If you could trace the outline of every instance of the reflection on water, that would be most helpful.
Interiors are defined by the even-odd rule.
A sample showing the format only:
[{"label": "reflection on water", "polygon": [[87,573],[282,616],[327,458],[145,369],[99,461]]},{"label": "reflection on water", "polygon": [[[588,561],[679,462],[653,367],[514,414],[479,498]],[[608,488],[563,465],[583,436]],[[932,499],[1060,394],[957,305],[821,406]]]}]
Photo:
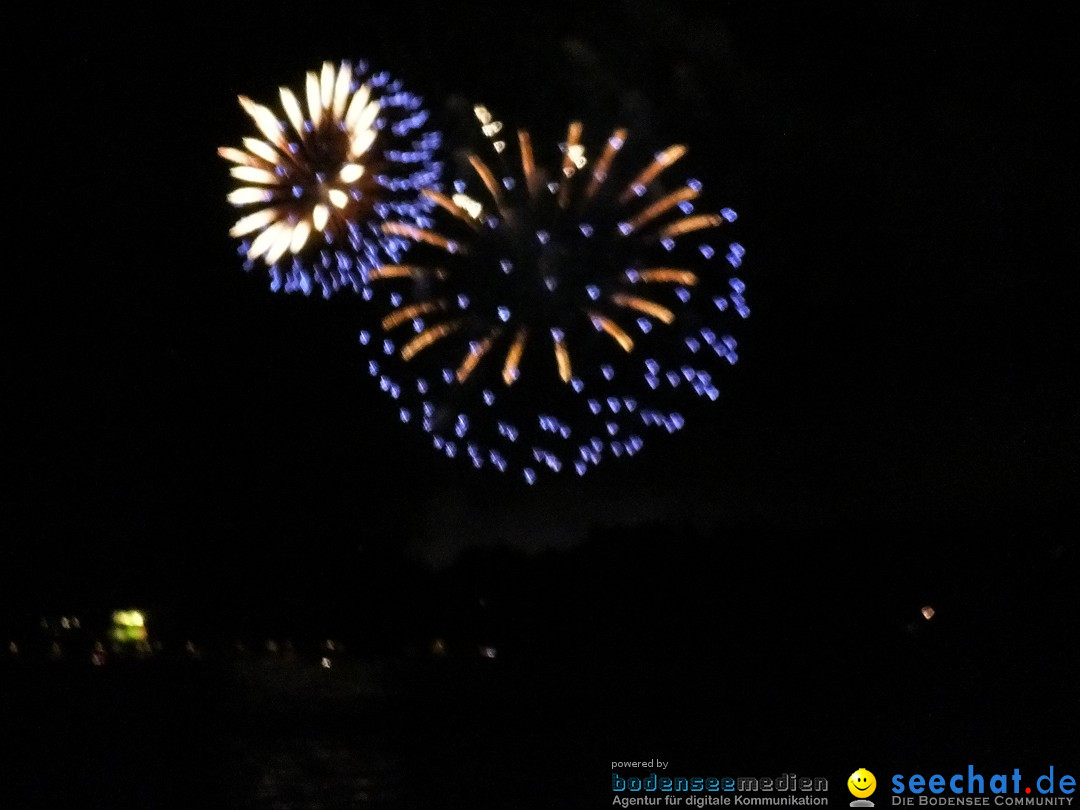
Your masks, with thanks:
[{"label": "reflection on water", "polygon": [[515,712],[491,679],[498,664],[478,661],[463,669],[412,662],[341,662],[328,670],[312,662],[231,661],[226,664],[133,660],[94,666],[54,662],[0,666],[0,741],[13,754],[3,759],[14,778],[2,807],[133,807],[344,808],[485,807],[484,798],[514,778],[510,763],[521,761],[522,750],[512,750],[504,721]]},{"label": "reflection on water", "polygon": [[397,807],[401,798],[400,777],[401,763],[388,755],[384,744],[360,734],[356,738],[344,739],[299,734],[268,737],[249,735],[240,740],[236,760],[234,795],[235,802],[254,807],[303,810],[328,807],[360,807],[383,808]]}]

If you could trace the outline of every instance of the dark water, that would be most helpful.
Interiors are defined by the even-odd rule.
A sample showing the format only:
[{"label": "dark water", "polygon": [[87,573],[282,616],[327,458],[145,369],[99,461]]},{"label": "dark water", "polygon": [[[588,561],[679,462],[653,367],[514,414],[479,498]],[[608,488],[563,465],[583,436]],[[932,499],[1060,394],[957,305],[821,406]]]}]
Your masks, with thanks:
[{"label": "dark water", "polygon": [[259,661],[219,662],[118,662],[100,669],[61,663],[9,666],[2,671],[3,792],[0,807],[85,808],[158,807],[369,808],[552,806],[535,792],[525,791],[547,744],[566,732],[561,724],[544,719],[543,701],[511,684],[497,664],[479,661],[445,665],[413,661],[341,664],[328,672],[313,664]]},{"label": "dark water", "polygon": [[115,662],[105,667],[37,663],[0,666],[0,808],[560,808],[610,807],[609,762],[657,756],[674,762],[679,773],[761,775],[786,772],[829,777],[833,804],[841,803],[843,780],[856,766],[877,765],[882,772],[948,772],[968,766],[1041,773],[1053,763],[1061,773],[1080,770],[1077,696],[1060,669],[1025,656],[1012,670],[1000,662],[987,669],[950,664],[942,655],[847,656],[828,666],[829,657],[781,644],[770,652],[736,660],[726,655],[640,658],[637,652],[574,663],[415,659],[341,662],[328,672],[315,664],[269,660]]}]

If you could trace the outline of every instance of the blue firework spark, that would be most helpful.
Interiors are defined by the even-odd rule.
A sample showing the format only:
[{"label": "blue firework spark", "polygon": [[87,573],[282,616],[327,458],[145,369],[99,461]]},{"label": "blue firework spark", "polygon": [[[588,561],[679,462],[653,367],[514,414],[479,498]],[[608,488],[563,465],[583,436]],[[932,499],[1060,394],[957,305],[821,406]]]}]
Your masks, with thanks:
[{"label": "blue firework spark", "polygon": [[241,95],[238,100],[263,136],[243,138],[244,149],[221,147],[218,154],[234,164],[230,174],[242,184],[227,195],[230,203],[247,211],[229,233],[243,240],[239,248],[249,271],[258,264],[268,268],[271,290],[311,292],[317,286],[326,298],[341,288],[364,289],[367,271],[397,257],[402,241],[384,233],[379,226],[387,217],[421,226],[432,206],[418,192],[437,183],[442,168],[435,156],[442,136],[426,127],[428,116],[420,98],[408,92],[387,73],[370,73],[365,63],[324,63],[320,72],[307,72],[302,103],[291,89],[282,86],[279,91],[283,119],[274,111]]},{"label": "blue firework spark", "polygon": [[687,150],[678,144],[662,151],[639,171],[628,171],[619,157],[629,135],[616,129],[593,159],[586,151],[581,123],[572,123],[553,166],[537,159],[529,133],[521,129],[513,146],[504,139],[503,126],[484,107],[475,108],[491,156],[468,155],[471,175],[455,182],[453,195],[427,189],[423,195],[439,207],[437,226],[427,229],[407,220],[386,222],[383,231],[412,243],[404,263],[388,263],[371,271],[372,282],[384,295],[388,307],[379,332],[361,332],[360,341],[377,352],[367,369],[396,404],[402,421],[419,424],[442,453],[534,481],[545,471],[573,470],[582,475],[604,458],[636,455],[649,431],[675,432],[683,427],[686,394],[717,400],[719,367],[735,363],[737,345],[729,324],[748,315],[743,283],[734,273],[743,261],[744,248],[723,236],[736,215],[731,209],[701,213],[696,208],[703,186],[692,178],[669,191],[662,179]]}]

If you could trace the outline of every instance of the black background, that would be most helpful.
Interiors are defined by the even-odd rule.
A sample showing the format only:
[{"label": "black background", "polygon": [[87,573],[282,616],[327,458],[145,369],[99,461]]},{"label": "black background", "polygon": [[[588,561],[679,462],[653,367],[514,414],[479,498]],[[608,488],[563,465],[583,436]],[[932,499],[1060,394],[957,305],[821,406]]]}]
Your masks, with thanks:
[{"label": "black background", "polygon": [[[1077,458],[1075,149],[1069,123],[1077,94],[1073,35],[1065,19],[934,2],[778,5],[664,3],[552,3],[519,7],[350,3],[184,10],[82,9],[15,30],[8,116],[7,300],[4,539],[0,553],[0,605],[8,616],[132,603],[189,616],[225,612],[252,626],[328,623],[400,639],[442,626],[473,633],[470,602],[481,595],[495,606],[481,623],[524,663],[521,716],[568,718],[540,739],[570,739],[561,768],[604,786],[608,759],[675,758],[675,771],[775,773],[806,763],[847,775],[867,750],[889,757],[889,769],[956,762],[1075,764]],[[474,100],[553,142],[577,116],[591,133],[625,125],[658,148],[683,141],[712,198],[737,210],[751,310],[720,404],[677,436],[579,481],[566,478],[527,488],[447,462],[398,421],[364,373],[355,338],[362,317],[355,300],[272,296],[262,275],[243,273],[231,239],[227,166],[214,152],[250,131],[236,94],[265,101],[326,59],[359,57],[401,76],[447,126]],[[527,762],[535,728],[523,720],[504,735]],[[917,613],[924,603],[939,609],[931,623]]]}]

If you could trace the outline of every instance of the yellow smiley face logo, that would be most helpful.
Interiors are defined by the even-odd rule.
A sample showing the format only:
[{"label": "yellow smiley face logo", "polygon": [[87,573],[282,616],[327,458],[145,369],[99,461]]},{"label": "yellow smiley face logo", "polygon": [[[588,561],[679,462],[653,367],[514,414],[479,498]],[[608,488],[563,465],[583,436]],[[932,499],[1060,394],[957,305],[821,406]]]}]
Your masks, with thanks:
[{"label": "yellow smiley face logo", "polygon": [[847,782],[848,788],[852,795],[858,798],[865,798],[873,794],[876,788],[876,780],[873,774],[864,768],[860,768],[852,773]]}]

